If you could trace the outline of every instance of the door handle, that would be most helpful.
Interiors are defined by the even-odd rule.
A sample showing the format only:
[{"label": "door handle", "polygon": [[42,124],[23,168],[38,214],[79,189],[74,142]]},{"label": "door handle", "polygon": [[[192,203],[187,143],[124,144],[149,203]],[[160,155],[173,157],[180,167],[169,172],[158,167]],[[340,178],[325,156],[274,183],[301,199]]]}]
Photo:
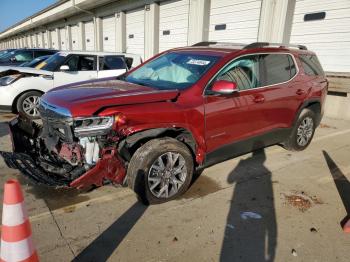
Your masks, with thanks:
[{"label": "door handle", "polygon": [[305,94],[305,91],[301,89],[298,89],[296,92],[297,95],[301,95]]},{"label": "door handle", "polygon": [[253,101],[256,103],[261,103],[265,101],[265,98],[262,96],[258,96],[254,97]]}]

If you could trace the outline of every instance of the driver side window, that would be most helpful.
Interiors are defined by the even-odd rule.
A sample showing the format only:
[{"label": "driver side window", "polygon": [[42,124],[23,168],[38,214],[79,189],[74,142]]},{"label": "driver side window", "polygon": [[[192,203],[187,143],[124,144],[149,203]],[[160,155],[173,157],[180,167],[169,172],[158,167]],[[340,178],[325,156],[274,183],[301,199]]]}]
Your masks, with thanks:
[{"label": "driver side window", "polygon": [[236,83],[239,90],[246,90],[256,88],[261,86],[260,82],[261,83],[259,71],[259,55],[252,55],[248,56],[245,56],[237,59],[232,62],[221,71],[215,80],[223,80]]}]

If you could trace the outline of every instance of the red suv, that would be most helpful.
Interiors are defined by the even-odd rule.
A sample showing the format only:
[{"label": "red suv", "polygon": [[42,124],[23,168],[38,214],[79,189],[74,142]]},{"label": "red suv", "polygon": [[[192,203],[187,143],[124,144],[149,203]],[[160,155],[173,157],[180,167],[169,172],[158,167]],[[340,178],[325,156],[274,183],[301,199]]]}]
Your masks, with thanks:
[{"label": "red suv", "polygon": [[6,153],[7,164],[21,169],[22,173],[36,182],[54,186],[63,186],[81,188],[92,186],[101,186],[107,183],[126,184],[136,192],[145,203],[159,203],[174,199],[186,191],[191,181],[194,171],[263,147],[279,144],[290,150],[304,150],[311,142],[315,129],[321,121],[328,84],[321,66],[315,54],[303,46],[262,43],[255,43],[245,46],[221,43],[203,42],[190,47],[178,48],[161,53],[123,76],[88,82],[57,88],[44,95],[41,100],[40,111],[42,121],[41,125],[19,116],[10,123],[15,154]]}]

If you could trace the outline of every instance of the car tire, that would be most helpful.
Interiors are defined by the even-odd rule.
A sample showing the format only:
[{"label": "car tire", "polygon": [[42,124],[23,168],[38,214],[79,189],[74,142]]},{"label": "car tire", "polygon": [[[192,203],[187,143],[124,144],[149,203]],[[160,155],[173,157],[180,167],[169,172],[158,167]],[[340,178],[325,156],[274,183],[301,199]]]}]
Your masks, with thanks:
[{"label": "car tire", "polygon": [[283,144],[284,148],[291,151],[301,151],[307,148],[311,142],[313,138],[316,127],[316,118],[315,114],[312,110],[308,109],[303,109],[298,118],[289,138]]},{"label": "car tire", "polygon": [[127,175],[127,182],[129,187],[135,191],[139,198],[145,205],[163,203],[174,199],[183,194],[188,188],[192,179],[194,167],[192,154],[186,145],[173,138],[165,137],[151,140],[140,147],[134,153],[128,166]]},{"label": "car tire", "polygon": [[40,116],[38,109],[39,105],[39,99],[42,95],[43,94],[37,91],[30,91],[23,94],[18,98],[16,106],[17,108],[17,112],[21,114],[26,116],[28,118],[34,120],[34,119],[38,119]]}]

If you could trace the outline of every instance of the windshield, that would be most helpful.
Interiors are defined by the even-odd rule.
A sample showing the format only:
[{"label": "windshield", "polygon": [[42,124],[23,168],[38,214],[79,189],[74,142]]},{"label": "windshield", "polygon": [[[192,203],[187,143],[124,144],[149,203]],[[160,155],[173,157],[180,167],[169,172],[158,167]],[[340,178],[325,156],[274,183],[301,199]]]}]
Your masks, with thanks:
[{"label": "windshield", "polygon": [[213,64],[215,64],[219,57],[211,55],[202,55],[190,53],[180,53],[172,52],[163,55],[145,64],[138,69],[129,74],[125,79],[127,82],[154,87],[160,89],[184,89],[196,83]]},{"label": "windshield", "polygon": [[22,63],[20,66],[21,67],[29,67],[33,68],[37,66],[37,65],[43,61],[44,61],[50,57],[51,56],[41,56],[43,57],[39,57],[29,62]]},{"label": "windshield", "polygon": [[66,58],[66,54],[62,53],[56,53],[56,54],[52,56],[48,59],[37,66],[36,69],[40,69],[50,71],[52,72],[56,70],[60,67],[65,60]]}]

